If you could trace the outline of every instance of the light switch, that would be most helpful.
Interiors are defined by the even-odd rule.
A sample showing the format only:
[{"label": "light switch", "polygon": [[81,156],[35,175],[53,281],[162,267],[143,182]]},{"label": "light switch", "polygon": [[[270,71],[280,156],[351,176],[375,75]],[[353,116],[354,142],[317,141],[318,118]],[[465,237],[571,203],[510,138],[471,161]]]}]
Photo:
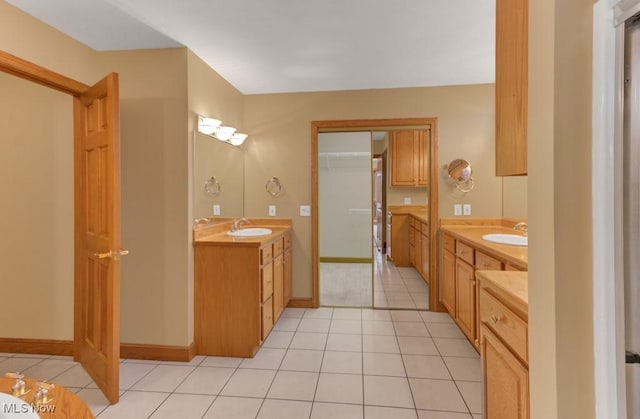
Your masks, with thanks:
[{"label": "light switch", "polygon": [[214,204],[213,207],[213,215],[215,216],[219,216],[220,214],[220,205],[216,204]]},{"label": "light switch", "polygon": [[471,215],[471,204],[464,204],[463,207],[463,215],[467,216]]},{"label": "light switch", "polygon": [[307,217],[311,215],[311,210],[309,205],[301,205],[300,208],[300,216],[307,216]]},{"label": "light switch", "polygon": [[268,210],[269,216],[273,216],[272,217],[276,216],[276,206],[274,205],[270,205]]},{"label": "light switch", "polygon": [[462,205],[460,204],[454,204],[454,216],[461,216],[462,214]]}]

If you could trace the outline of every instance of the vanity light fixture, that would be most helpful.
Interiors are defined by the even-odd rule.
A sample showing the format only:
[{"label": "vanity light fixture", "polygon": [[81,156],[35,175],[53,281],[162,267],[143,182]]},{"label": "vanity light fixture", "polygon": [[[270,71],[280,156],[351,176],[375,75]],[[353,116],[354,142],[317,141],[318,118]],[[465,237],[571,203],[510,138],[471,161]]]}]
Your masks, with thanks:
[{"label": "vanity light fixture", "polygon": [[236,128],[229,126],[223,126],[222,121],[212,118],[202,116],[198,116],[198,132],[215,138],[221,141],[230,143],[235,146],[241,145],[247,137],[249,135],[242,133],[237,133]]}]

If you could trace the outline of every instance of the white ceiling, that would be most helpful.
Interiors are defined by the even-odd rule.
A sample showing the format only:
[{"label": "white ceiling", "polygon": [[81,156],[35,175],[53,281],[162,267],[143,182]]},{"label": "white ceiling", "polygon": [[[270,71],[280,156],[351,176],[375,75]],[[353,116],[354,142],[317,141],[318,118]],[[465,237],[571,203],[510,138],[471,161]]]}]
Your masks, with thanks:
[{"label": "white ceiling", "polygon": [[244,94],[364,89],[492,83],[494,79],[495,0],[81,0],[6,0],[12,4],[96,50],[114,50],[187,46]]}]

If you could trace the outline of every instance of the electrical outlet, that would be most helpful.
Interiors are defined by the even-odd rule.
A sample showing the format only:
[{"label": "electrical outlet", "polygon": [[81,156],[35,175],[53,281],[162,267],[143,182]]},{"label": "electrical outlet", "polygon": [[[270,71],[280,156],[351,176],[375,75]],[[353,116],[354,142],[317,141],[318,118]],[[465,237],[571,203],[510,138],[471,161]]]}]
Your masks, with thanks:
[{"label": "electrical outlet", "polygon": [[411,197],[405,197],[404,200],[404,204],[406,205],[410,205],[411,203]]},{"label": "electrical outlet", "polygon": [[311,215],[311,210],[309,205],[301,205],[300,208],[300,216],[305,216],[307,217]]},{"label": "electrical outlet", "polygon": [[463,207],[463,215],[468,216],[472,215],[471,214],[471,204],[464,204]]},{"label": "electrical outlet", "polygon": [[462,205],[460,204],[454,204],[454,216],[461,216],[462,214]]},{"label": "electrical outlet", "polygon": [[215,216],[219,216],[220,214],[220,205],[216,204],[214,204],[213,207],[213,215]]},{"label": "electrical outlet", "polygon": [[268,210],[269,216],[273,216],[272,217],[276,216],[276,206],[274,205],[270,205]]}]

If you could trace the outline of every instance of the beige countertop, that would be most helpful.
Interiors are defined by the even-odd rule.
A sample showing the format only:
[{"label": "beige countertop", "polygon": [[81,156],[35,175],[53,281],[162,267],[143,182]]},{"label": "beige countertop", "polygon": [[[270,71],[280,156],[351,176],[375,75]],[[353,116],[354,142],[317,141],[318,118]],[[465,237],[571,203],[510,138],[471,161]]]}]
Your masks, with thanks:
[{"label": "beige countertop", "polygon": [[519,234],[515,230],[498,224],[492,225],[483,224],[485,225],[441,225],[441,231],[445,232],[457,239],[467,243],[474,247],[497,257],[520,269],[528,270],[528,247],[507,245],[489,242],[482,239],[483,234],[499,233],[514,234]]},{"label": "beige countertop", "polygon": [[499,271],[477,270],[476,275],[482,288],[489,288],[491,292],[498,295],[503,301],[507,301],[517,311],[526,318],[528,318],[528,272],[508,271]]},{"label": "beige countertop", "polygon": [[425,205],[388,205],[387,211],[393,215],[410,215],[428,224],[429,220],[428,207]]},{"label": "beige countertop", "polygon": [[291,220],[287,219],[273,219],[249,218],[250,223],[245,225],[244,228],[252,228],[261,227],[268,228],[272,230],[271,234],[261,236],[243,237],[232,236],[227,234],[233,222],[229,221],[207,225],[202,225],[193,229],[193,245],[217,245],[222,244],[230,246],[261,246],[277,239],[291,230]]}]

